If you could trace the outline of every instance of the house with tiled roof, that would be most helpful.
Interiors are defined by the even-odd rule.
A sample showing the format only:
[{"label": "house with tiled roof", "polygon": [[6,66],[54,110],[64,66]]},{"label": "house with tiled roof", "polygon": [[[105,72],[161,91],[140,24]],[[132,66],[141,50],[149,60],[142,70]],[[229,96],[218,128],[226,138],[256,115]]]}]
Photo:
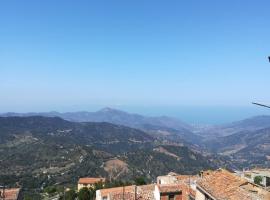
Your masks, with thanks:
[{"label": "house with tiled roof", "polygon": [[23,199],[22,196],[20,188],[12,188],[8,189],[1,189],[0,192],[0,200],[21,200]]},{"label": "house with tiled roof", "polygon": [[105,189],[97,190],[96,193],[96,200],[117,200],[121,199],[130,200],[154,200],[154,192],[153,194],[154,189],[154,185],[152,184],[148,185],[136,186],[135,185],[119,187]]},{"label": "house with tiled roof", "polygon": [[122,199],[129,200],[270,200],[270,193],[262,187],[250,182],[245,179],[240,177],[235,174],[223,169],[219,169],[214,171],[210,170],[201,172],[200,175],[196,176],[173,174],[171,173],[167,175],[158,177],[156,184],[137,186],[134,185],[130,186],[120,187],[97,190],[96,193],[96,200],[118,200]]},{"label": "house with tiled roof", "polygon": [[221,169],[214,171],[208,171],[207,173],[203,173],[201,179],[197,181],[196,188],[196,200],[270,200],[269,192],[268,192],[259,186],[251,183],[244,179],[239,177],[234,174],[223,169]]},{"label": "house with tiled roof", "polygon": [[160,176],[157,177],[157,184],[172,184],[179,183],[183,181],[194,180],[199,178],[199,176],[195,175],[184,175],[171,172],[166,175]]},{"label": "house with tiled roof", "polygon": [[182,199],[185,200],[195,200],[196,190],[196,182],[200,177],[196,175],[182,175],[175,173],[171,172],[167,174],[169,175],[158,176],[157,179],[157,184],[160,185],[172,185],[177,184],[182,187]]},{"label": "house with tiled roof", "polygon": [[256,168],[255,169],[247,170],[248,171],[239,172],[239,173],[241,176],[242,177],[250,181],[250,182],[254,182],[255,178],[256,177],[260,177],[261,179],[261,180],[260,184],[264,186],[264,187],[268,187],[269,190],[270,188],[270,169],[266,169]]},{"label": "house with tiled roof", "polygon": [[85,187],[90,188],[92,188],[96,185],[94,184],[101,183],[105,183],[105,178],[98,178],[88,177],[84,177],[86,178],[81,178],[79,179],[77,189],[78,187],[78,192],[81,188]]},{"label": "house with tiled roof", "polygon": [[189,192],[188,188],[185,188],[183,184],[148,184],[150,185],[145,185],[137,186],[133,185],[131,186],[119,187],[97,190],[96,193],[96,200],[118,200],[122,199],[129,200],[190,200],[189,195],[184,196],[186,195],[184,194],[189,194]]},{"label": "house with tiled roof", "polygon": [[154,194],[155,200],[182,200],[182,192],[183,188],[178,184],[157,184],[156,186],[155,184],[155,189]]}]

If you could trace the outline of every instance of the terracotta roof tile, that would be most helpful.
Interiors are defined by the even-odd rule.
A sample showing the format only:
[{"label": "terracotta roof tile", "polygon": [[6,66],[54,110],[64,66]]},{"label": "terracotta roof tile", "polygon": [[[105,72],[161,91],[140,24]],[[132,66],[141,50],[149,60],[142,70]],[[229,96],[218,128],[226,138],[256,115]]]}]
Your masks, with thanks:
[{"label": "terracotta roof tile", "polygon": [[154,198],[154,191],[155,185],[153,184],[149,184],[151,185],[147,185],[139,186],[137,187],[137,191],[138,195],[137,196],[138,200],[153,200]]},{"label": "terracotta roof tile", "polygon": [[[8,200],[17,200],[18,197],[20,192],[20,188],[13,188],[9,189],[5,189],[4,195],[5,198],[3,199]],[[1,195],[3,195],[3,191],[1,190],[0,189]],[[2,197],[4,196],[2,196],[0,196]]]},{"label": "terracotta roof tile", "polygon": [[100,192],[102,197],[108,197],[109,195],[110,200],[116,200],[123,199],[123,196],[125,200],[134,200],[135,198],[135,190],[136,192],[136,200],[153,200],[154,198],[154,185],[147,185],[139,186],[131,185],[133,186],[118,187],[105,189],[101,189]]},{"label": "terracotta roof tile", "polygon": [[177,184],[164,184],[160,185],[157,185],[158,188],[160,192],[161,193],[180,192],[182,191],[182,189],[181,185]]},{"label": "terracotta roof tile", "polygon": [[78,182],[80,184],[94,184],[100,182],[105,182],[105,178],[91,178],[85,177],[87,178],[80,178]]},{"label": "terracotta roof tile", "polygon": [[101,194],[102,197],[106,196],[110,194],[122,194],[124,193],[133,191],[135,186],[126,186],[124,187],[118,187],[110,188],[102,189],[100,190]]},{"label": "terracotta roof tile", "polygon": [[197,182],[197,186],[205,191],[214,197],[219,200],[234,200],[238,199],[245,200],[249,200],[253,199],[254,195],[240,187],[248,182],[247,181],[225,170],[216,170],[206,175],[200,180]]}]

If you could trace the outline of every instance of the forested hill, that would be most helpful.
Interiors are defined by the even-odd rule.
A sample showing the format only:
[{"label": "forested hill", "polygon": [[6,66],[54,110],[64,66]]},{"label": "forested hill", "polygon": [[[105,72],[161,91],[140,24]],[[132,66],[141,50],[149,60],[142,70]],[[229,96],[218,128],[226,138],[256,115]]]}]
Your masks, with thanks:
[{"label": "forested hill", "polygon": [[11,185],[18,184],[27,189],[35,188],[39,189],[47,185],[58,184],[75,184],[79,177],[88,176],[102,176],[112,179],[116,179],[131,180],[135,177],[142,176],[146,177],[149,181],[154,180],[159,175],[165,174],[171,171],[188,174],[196,173],[203,169],[207,169],[212,167],[208,160],[198,153],[191,150],[187,147],[175,144],[173,146],[166,144],[162,141],[140,130],[123,126],[108,123],[86,122],[70,122],[57,117],[48,117],[33,116],[29,117],[0,117],[0,176],[1,184]]}]

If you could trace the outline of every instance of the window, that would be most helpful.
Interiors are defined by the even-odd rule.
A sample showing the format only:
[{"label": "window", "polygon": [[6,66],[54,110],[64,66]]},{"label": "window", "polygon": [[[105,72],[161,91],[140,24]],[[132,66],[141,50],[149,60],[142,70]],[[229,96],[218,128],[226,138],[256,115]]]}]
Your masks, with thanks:
[{"label": "window", "polygon": [[107,200],[107,196],[103,196],[105,197],[102,197],[102,200]]},{"label": "window", "polygon": [[270,177],[266,177],[266,186],[265,184],[266,187],[270,186]]},{"label": "window", "polygon": [[174,200],[175,199],[175,195],[171,194],[168,196],[168,200]]}]

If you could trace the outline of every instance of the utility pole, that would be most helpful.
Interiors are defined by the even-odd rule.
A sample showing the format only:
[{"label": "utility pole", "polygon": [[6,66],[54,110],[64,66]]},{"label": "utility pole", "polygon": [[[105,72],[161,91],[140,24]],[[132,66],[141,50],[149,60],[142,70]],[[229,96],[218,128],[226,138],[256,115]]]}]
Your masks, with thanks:
[{"label": "utility pole", "polygon": [[137,200],[137,185],[135,185],[135,200]]},{"label": "utility pole", "polygon": [[125,200],[125,186],[123,186],[123,200]]},{"label": "utility pole", "polygon": [[64,200],[66,199],[65,196],[66,195],[65,192],[65,185],[64,188]]}]

